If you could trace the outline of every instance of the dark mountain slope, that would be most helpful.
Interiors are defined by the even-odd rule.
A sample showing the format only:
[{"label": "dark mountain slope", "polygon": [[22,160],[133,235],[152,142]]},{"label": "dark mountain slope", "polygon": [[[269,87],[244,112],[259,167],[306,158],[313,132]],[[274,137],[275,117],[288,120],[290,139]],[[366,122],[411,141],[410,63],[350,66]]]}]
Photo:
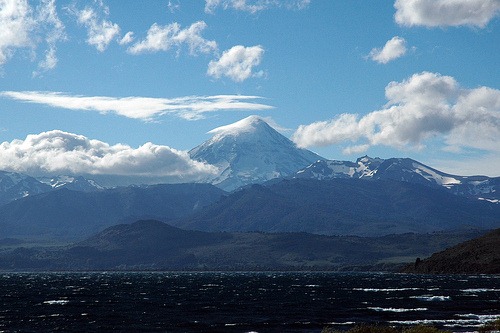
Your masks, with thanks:
[{"label": "dark mountain slope", "polygon": [[0,251],[0,269],[29,270],[107,270],[111,269],[192,270],[274,270],[325,269],[330,270],[353,269],[369,269],[375,266],[379,269],[391,269],[410,258],[427,255],[435,251],[473,237],[478,236],[477,232],[469,231],[457,233],[439,233],[423,235],[412,234],[394,235],[377,238],[367,238],[348,236],[337,237],[297,233],[272,234],[260,233],[212,233],[182,230],[154,220],[148,220],[126,225],[113,226],[86,240],[68,247],[50,248],[22,248]]},{"label": "dark mountain slope", "polygon": [[350,179],[313,180],[309,179],[293,179],[262,185],[253,185],[232,194],[188,217],[170,222],[179,227],[207,231],[223,231],[306,232],[331,235],[353,235],[372,236],[411,232],[421,233],[462,228],[490,229],[500,225],[500,206],[456,196],[445,191],[403,182]]},{"label": "dark mountain slope", "polygon": [[404,272],[419,273],[446,274],[454,273],[463,274],[500,274],[500,228],[478,238],[473,239],[452,247],[441,252],[433,254],[431,257],[422,261],[417,260],[414,265],[411,265],[405,268]]},{"label": "dark mountain slope", "polygon": [[82,239],[126,219],[151,218],[156,218],[164,220],[181,217],[191,213],[202,207],[218,200],[225,192],[209,184],[171,184],[142,187],[131,187],[119,188],[95,192],[82,192],[63,189],[20,199],[0,207],[0,234],[4,237],[51,239]]}]

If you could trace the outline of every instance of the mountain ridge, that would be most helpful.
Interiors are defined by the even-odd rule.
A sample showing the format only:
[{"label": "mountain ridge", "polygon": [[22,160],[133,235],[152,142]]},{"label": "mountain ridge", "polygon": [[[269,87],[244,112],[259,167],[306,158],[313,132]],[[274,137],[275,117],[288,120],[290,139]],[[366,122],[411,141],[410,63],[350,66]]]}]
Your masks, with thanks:
[{"label": "mountain ridge", "polygon": [[329,235],[379,236],[394,233],[414,232],[419,233],[474,227],[480,229],[494,228],[500,224],[500,206],[490,203],[454,195],[440,189],[431,188],[421,185],[389,180],[343,179],[336,178],[327,180],[305,179],[291,179],[277,180],[262,184],[255,184],[241,189],[187,217],[169,222],[180,228],[209,231],[246,232],[251,231],[274,232],[306,232]]},{"label": "mountain ridge", "polygon": [[386,180],[392,180],[418,184],[434,188],[444,189],[453,194],[462,196],[471,197],[496,203],[500,203],[500,177],[474,176],[460,176],[445,173],[409,158],[396,158],[382,159],[365,156],[359,158],[354,162],[347,161],[327,160],[317,161],[303,169],[299,170],[292,178],[306,178],[323,180],[337,178],[344,178]]},{"label": "mountain ridge", "polygon": [[0,171],[0,206],[25,197],[49,192],[58,189],[66,188],[78,191],[90,192],[91,191],[98,191],[104,189],[104,188],[94,181],[80,176],[69,176],[63,175],[52,177],[32,177],[28,175],[16,172]]},{"label": "mountain ridge", "polygon": [[134,186],[91,192],[76,191],[64,188],[18,199],[0,207],[0,234],[4,237],[31,239],[58,240],[70,240],[81,239],[102,230],[107,227],[132,219],[147,218],[159,218],[165,220],[181,217],[215,201],[226,193],[220,189],[210,184],[189,184],[169,184],[145,186]]},{"label": "mountain ridge", "polygon": [[[231,124],[219,127],[207,132],[213,136],[188,152],[192,159],[205,162],[216,166],[219,172],[216,176],[205,178],[201,182],[213,184],[227,191],[232,191],[244,186],[263,183],[272,179],[291,178],[310,178],[323,180],[334,178],[388,179],[425,185],[434,188],[442,188],[451,193],[500,204],[500,177],[474,176],[459,176],[446,173],[409,158],[373,158],[366,156],[358,158],[355,162],[326,159],[308,150],[299,148],[290,140],[281,134],[269,124],[265,118],[253,115]],[[96,191],[105,188],[94,181],[78,175],[64,175],[36,178],[18,173],[3,171],[0,175],[0,205],[27,196],[65,187],[73,190],[84,191]]]}]

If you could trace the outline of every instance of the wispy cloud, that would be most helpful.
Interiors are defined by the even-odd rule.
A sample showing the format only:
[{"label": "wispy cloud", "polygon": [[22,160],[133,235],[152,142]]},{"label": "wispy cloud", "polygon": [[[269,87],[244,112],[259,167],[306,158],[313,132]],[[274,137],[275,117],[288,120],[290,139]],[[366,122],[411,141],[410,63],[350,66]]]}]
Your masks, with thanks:
[{"label": "wispy cloud", "polygon": [[61,20],[58,17],[56,9],[55,0],[43,0],[37,11],[36,22],[43,22],[44,30],[46,30],[44,38],[48,48],[45,51],[45,58],[39,62],[37,71],[33,73],[36,76],[44,72],[52,69],[56,67],[58,60],[56,55],[57,45],[58,41],[66,40],[65,27]]},{"label": "wispy cloud", "polygon": [[[27,0],[0,0],[0,25],[1,29],[0,38],[0,66],[6,63],[14,54],[16,50],[26,48],[30,49],[34,52],[38,49],[43,50],[44,54],[43,60],[39,60],[38,69],[34,74],[35,75],[54,68],[57,64],[56,47],[57,43],[66,39],[64,24],[59,19],[56,12],[55,4],[55,0],[42,0],[37,7],[32,7]],[[46,44],[46,48],[40,48],[44,43]]]},{"label": "wispy cloud", "polygon": [[199,53],[210,53],[217,50],[217,42],[205,39],[201,35],[203,31],[207,26],[204,21],[199,21],[182,30],[180,24],[175,22],[171,24],[163,26],[154,23],[148,30],[146,38],[136,43],[127,49],[130,54],[138,54],[150,52],[168,51],[174,46],[180,49],[185,43],[188,47],[191,55],[195,55]]},{"label": "wispy cloud", "polygon": [[25,173],[34,176],[48,176],[56,174],[84,175],[99,176],[108,175],[113,176],[118,183],[124,183],[128,179],[140,180],[145,182],[149,180],[157,182],[162,179],[192,181],[214,174],[217,171],[215,167],[204,163],[192,160],[187,152],[174,149],[167,146],[157,145],[149,142],[135,148],[122,144],[111,145],[101,141],[88,138],[84,136],[56,130],[29,135],[23,140],[16,140],[0,143],[0,169]]},{"label": "wispy cloud", "polygon": [[400,0],[396,0],[394,6],[396,8],[395,19],[398,24],[405,26],[419,26],[434,27],[457,26],[475,26],[483,29],[492,19],[500,14],[500,1],[496,0]]},{"label": "wispy cloud", "polygon": [[468,89],[462,88],[453,77],[427,72],[423,72],[414,75],[408,79],[401,82],[392,82],[385,88],[385,95],[389,102],[383,109],[371,112],[361,117],[356,114],[342,114],[330,120],[300,126],[293,136],[293,140],[301,147],[324,146],[349,142],[352,146],[345,149],[345,152],[360,152],[376,145],[390,146],[400,149],[423,149],[428,139],[433,138],[441,139],[447,151],[457,152],[469,148],[500,153],[498,141],[500,134],[500,90],[487,87]]},{"label": "wispy cloud", "polygon": [[120,28],[118,24],[112,22],[108,19],[109,15],[109,8],[105,6],[102,0],[98,1],[93,2],[97,5],[95,7],[87,6],[81,10],[74,8],[70,11],[76,16],[79,23],[87,28],[87,43],[95,47],[98,51],[103,52],[113,40],[119,37],[120,33]]},{"label": "wispy cloud", "polygon": [[180,10],[181,6],[179,0],[174,0],[176,1],[169,0],[167,6],[167,8],[170,13],[174,13]]},{"label": "wispy cloud", "polygon": [[232,95],[200,96],[189,96],[169,99],[163,98],[139,97],[127,97],[85,96],[64,94],[60,92],[17,91],[5,91],[0,93],[1,96],[28,103],[32,103],[73,110],[78,110],[95,111],[104,114],[110,113],[129,118],[147,121],[153,120],[162,115],[171,114],[189,120],[194,120],[203,118],[205,113],[211,112],[235,110],[264,110],[273,108],[272,106],[253,102],[262,98],[258,96]]},{"label": "wispy cloud", "polygon": [[224,9],[231,9],[239,11],[243,11],[248,12],[254,14],[260,11],[266,10],[272,8],[285,8],[291,10],[300,10],[305,8],[309,5],[311,0],[205,0],[205,12],[208,13],[213,14],[218,7],[222,7]]},{"label": "wispy cloud", "polygon": [[387,41],[383,48],[376,48],[372,49],[368,56],[371,59],[379,63],[385,64],[396,59],[401,57],[405,55],[407,51],[405,39],[398,36],[396,36],[391,39]]},{"label": "wispy cloud", "polygon": [[207,74],[213,77],[218,78],[225,76],[237,82],[241,82],[252,76],[257,76],[262,75],[262,72],[254,73],[253,68],[259,65],[262,59],[264,52],[263,47],[259,45],[251,47],[245,47],[241,45],[237,45],[228,50],[224,51],[222,55],[218,60],[210,61],[207,72]]}]

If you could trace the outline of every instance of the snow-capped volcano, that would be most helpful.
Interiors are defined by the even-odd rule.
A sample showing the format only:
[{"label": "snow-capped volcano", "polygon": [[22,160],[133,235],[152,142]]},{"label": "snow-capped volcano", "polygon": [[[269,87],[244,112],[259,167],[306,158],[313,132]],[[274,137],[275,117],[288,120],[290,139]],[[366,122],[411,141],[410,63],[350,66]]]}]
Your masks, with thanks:
[{"label": "snow-capped volcano", "polygon": [[206,162],[219,167],[219,173],[215,178],[208,180],[213,184],[225,190],[233,190],[244,185],[263,182],[272,179],[290,175],[318,160],[323,160],[323,158],[308,150],[298,148],[295,144],[270,126],[263,118],[256,116],[250,116],[235,123],[217,128],[209,132],[213,137],[190,151],[190,156],[194,159]]}]

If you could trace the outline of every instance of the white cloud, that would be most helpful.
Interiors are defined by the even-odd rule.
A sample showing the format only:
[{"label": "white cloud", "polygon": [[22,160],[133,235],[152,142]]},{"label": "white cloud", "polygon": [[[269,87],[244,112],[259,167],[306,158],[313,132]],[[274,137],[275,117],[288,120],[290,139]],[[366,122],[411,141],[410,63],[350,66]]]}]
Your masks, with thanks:
[{"label": "white cloud", "polygon": [[177,0],[173,1],[169,0],[167,6],[169,12],[171,13],[175,13],[175,12],[180,10],[180,4],[179,0]]},{"label": "white cloud", "polygon": [[28,91],[22,92],[8,91],[0,92],[0,96],[6,97],[25,102],[45,105],[55,107],[74,110],[79,110],[96,111],[103,114],[112,113],[121,116],[148,121],[165,114],[172,114],[179,117],[190,120],[200,119],[204,117],[204,113],[231,110],[260,110],[271,109],[271,106],[252,102],[252,100],[261,98],[257,96],[231,95],[201,96],[189,96],[170,99],[162,98],[136,97],[126,97],[122,98],[99,96],[86,96],[70,95],[57,92],[46,92]]},{"label": "white cloud", "polygon": [[31,7],[27,0],[0,0],[0,65],[5,64],[14,54],[16,50],[26,48],[30,49],[34,52],[41,43],[45,42],[48,46],[44,49],[44,60],[39,61],[38,70],[34,74],[54,68],[57,64],[56,47],[56,43],[65,39],[64,26],[57,16],[55,5],[55,0],[42,0],[36,8]]},{"label": "white cloud", "polygon": [[49,70],[55,68],[58,62],[58,59],[56,55],[56,49],[54,48],[49,48],[49,49],[45,51],[45,55],[44,60],[40,61],[37,71],[33,72],[33,75],[36,76],[40,75],[41,72],[44,72]]},{"label": "white cloud", "polygon": [[87,43],[90,45],[95,46],[98,51],[103,52],[114,39],[119,37],[120,33],[120,29],[119,25],[108,20],[109,12],[109,8],[104,5],[102,1],[96,1],[97,5],[97,8],[93,8],[89,6],[86,7],[82,10],[73,9],[73,12],[77,17],[78,22],[87,28]]},{"label": "white cloud", "polygon": [[384,145],[400,149],[413,148],[422,149],[429,138],[436,137],[442,140],[448,151],[458,151],[469,148],[493,152],[500,152],[498,141],[500,137],[500,90],[484,87],[472,89],[461,88],[453,77],[423,71],[402,82],[392,82],[387,85],[385,93],[389,102],[383,109],[371,112],[361,117],[355,114],[342,114],[328,121],[322,121],[300,126],[293,135],[293,139],[300,147],[321,146],[350,142],[355,146],[346,148],[344,152],[359,151],[375,145]]},{"label": "white cloud", "polygon": [[396,0],[394,6],[396,8],[395,19],[398,24],[405,26],[420,26],[433,27],[456,26],[474,26],[483,28],[496,16],[500,14],[500,1],[496,0]]},{"label": "white cloud", "polygon": [[175,46],[179,48],[184,44],[188,45],[190,54],[195,55],[199,53],[210,53],[217,50],[217,43],[214,41],[206,40],[200,35],[207,26],[204,21],[197,21],[187,28],[181,29],[181,25],[175,22],[166,26],[162,26],[155,23],[151,26],[147,33],[147,37],[143,40],[136,43],[127,50],[132,54],[137,54],[149,52],[167,51]]},{"label": "white cloud", "polygon": [[57,48],[56,46],[57,42],[67,39],[64,30],[64,25],[58,17],[56,9],[55,0],[43,0],[40,5],[37,15],[37,22],[43,22],[42,29],[47,30],[45,34],[45,41],[47,44],[47,49],[45,52],[44,60],[40,61],[38,65],[38,70],[33,73],[34,75],[38,75],[42,72],[50,70],[56,67],[58,60],[56,53]]},{"label": "white cloud", "polygon": [[12,55],[16,48],[28,47],[32,45],[33,42],[30,36],[30,33],[33,29],[35,25],[35,21],[32,17],[32,10],[27,1],[25,0],[0,0],[0,26],[2,27],[0,31],[0,64],[4,64]]},{"label": "white cloud", "polygon": [[156,181],[160,178],[178,179],[184,181],[192,181],[217,172],[215,167],[190,159],[187,152],[177,150],[166,146],[156,145],[149,142],[137,148],[121,144],[112,145],[98,140],[93,140],[81,135],[55,130],[27,136],[24,140],[16,140],[0,143],[0,169],[24,173],[34,176],[48,176],[57,174],[86,175],[96,176],[111,175],[116,177],[139,178],[145,181],[149,179]]},{"label": "white cloud", "polygon": [[241,45],[237,45],[228,50],[224,51],[221,57],[216,61],[210,61],[207,72],[208,75],[218,78],[224,76],[228,77],[237,82],[241,82],[256,74],[253,72],[253,68],[259,65],[262,59],[265,50],[259,45],[251,47],[245,47]]},{"label": "white cloud", "polygon": [[224,9],[231,9],[241,11],[245,11],[254,14],[260,11],[265,10],[272,8],[284,8],[292,10],[300,10],[306,8],[310,4],[310,0],[249,0],[205,0],[205,12],[208,13],[213,14],[218,7],[222,7]]},{"label": "white cloud", "polygon": [[120,45],[126,45],[132,43],[134,39],[134,33],[130,31],[125,34],[125,35],[119,42]]},{"label": "white cloud", "polygon": [[397,36],[387,41],[382,49],[376,48],[372,49],[369,55],[369,58],[379,63],[385,64],[396,59],[405,55],[407,51],[405,39]]}]

